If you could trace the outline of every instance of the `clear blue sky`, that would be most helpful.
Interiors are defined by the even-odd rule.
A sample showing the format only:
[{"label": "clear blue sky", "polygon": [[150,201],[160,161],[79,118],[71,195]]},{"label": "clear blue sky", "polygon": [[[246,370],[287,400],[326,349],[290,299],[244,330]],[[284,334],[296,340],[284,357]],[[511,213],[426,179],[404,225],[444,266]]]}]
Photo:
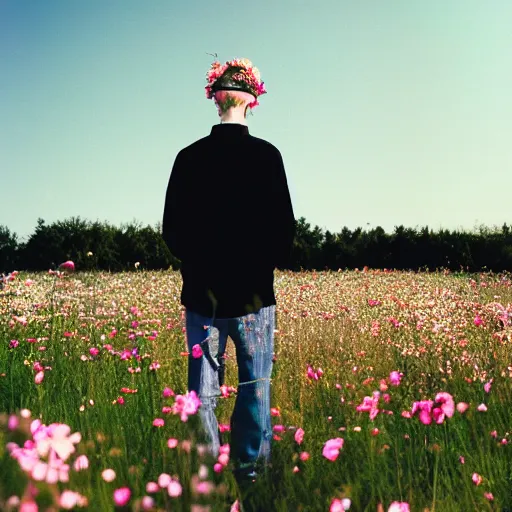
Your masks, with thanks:
[{"label": "clear blue sky", "polygon": [[250,133],[275,143],[283,155],[296,215],[327,230],[381,225],[388,232],[398,225],[472,229],[476,224],[499,225],[512,222],[512,29],[512,2],[508,0],[367,0],[363,2],[340,0],[219,1],[129,0],[0,0],[0,222],[24,237],[32,232],[39,216],[50,222],[76,216],[91,220],[105,220],[116,225],[134,220],[153,225],[161,220],[169,174],[178,150],[209,133],[219,120],[213,102],[204,98],[205,75],[216,51],[221,62],[236,57],[248,57],[259,68],[268,91],[248,121]]}]

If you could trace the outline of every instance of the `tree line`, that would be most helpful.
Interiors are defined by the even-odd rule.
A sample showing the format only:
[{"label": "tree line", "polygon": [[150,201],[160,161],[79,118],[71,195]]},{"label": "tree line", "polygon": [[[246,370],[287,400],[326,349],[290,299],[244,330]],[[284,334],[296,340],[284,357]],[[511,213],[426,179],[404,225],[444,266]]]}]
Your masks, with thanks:
[{"label": "tree line", "polygon": [[[372,268],[406,270],[446,269],[472,272],[490,270],[497,272],[512,269],[512,229],[505,223],[501,228],[481,226],[471,232],[441,229],[435,232],[426,227],[416,229],[397,226],[392,233],[387,233],[380,227],[364,230],[360,228],[351,230],[344,226],[338,234],[311,225],[302,217],[296,220],[296,233],[289,265],[289,270],[361,269],[365,266]],[[161,235],[161,225],[147,226],[135,222],[117,227],[105,222],[92,222],[74,217],[48,224],[42,219],[38,219],[36,228],[26,242],[19,242],[16,234],[0,224],[0,274],[16,270],[46,271],[67,260],[73,260],[78,270],[102,269],[114,272],[139,269],[179,269],[181,262],[171,254]]]}]

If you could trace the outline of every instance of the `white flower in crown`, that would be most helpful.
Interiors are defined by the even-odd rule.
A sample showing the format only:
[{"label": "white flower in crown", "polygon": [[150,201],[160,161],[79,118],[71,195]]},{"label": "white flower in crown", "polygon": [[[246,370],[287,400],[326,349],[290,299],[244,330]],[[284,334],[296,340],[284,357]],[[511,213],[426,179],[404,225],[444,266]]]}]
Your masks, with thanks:
[{"label": "white flower in crown", "polygon": [[246,58],[243,58],[238,60],[239,65],[240,65],[246,68],[247,69],[249,69],[254,66],[250,60]]},{"label": "white flower in crown", "polygon": [[259,69],[256,67],[252,67],[252,70],[251,70],[257,81],[259,82],[261,81],[261,77]]}]

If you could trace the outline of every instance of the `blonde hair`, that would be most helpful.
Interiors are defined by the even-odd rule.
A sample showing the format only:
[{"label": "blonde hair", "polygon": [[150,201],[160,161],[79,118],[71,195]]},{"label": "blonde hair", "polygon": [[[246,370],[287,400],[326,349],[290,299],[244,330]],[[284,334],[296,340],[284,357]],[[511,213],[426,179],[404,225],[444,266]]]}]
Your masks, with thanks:
[{"label": "blonde hair", "polygon": [[244,117],[246,116],[249,104],[253,103],[255,99],[252,94],[242,91],[219,90],[215,92],[213,98],[218,110],[219,116],[227,112],[231,108],[233,108],[245,106]]}]

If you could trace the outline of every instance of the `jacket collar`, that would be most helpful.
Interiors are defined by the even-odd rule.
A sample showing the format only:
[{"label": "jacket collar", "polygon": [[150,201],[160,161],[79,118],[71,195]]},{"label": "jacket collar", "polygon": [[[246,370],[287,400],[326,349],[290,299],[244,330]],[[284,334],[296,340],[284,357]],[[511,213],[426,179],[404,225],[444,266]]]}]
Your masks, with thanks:
[{"label": "jacket collar", "polygon": [[220,124],[213,125],[211,132],[211,135],[232,136],[245,136],[249,134],[248,126],[237,123],[222,123]]}]

